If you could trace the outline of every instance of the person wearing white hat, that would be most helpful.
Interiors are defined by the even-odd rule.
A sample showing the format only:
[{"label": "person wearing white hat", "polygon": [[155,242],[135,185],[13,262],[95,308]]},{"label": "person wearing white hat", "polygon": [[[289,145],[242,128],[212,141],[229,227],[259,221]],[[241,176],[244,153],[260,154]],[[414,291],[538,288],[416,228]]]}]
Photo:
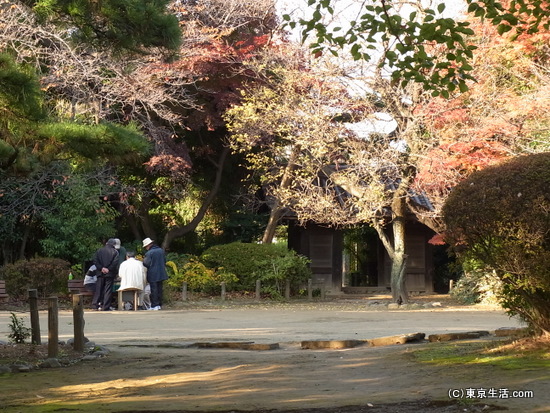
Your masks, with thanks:
[{"label": "person wearing white hat", "polygon": [[150,295],[151,305],[151,310],[160,310],[162,306],[163,292],[163,282],[169,278],[166,269],[166,259],[164,250],[155,244],[154,241],[149,238],[145,238],[143,241],[143,246],[147,251],[144,257],[143,264],[147,269],[147,278],[151,291]]}]

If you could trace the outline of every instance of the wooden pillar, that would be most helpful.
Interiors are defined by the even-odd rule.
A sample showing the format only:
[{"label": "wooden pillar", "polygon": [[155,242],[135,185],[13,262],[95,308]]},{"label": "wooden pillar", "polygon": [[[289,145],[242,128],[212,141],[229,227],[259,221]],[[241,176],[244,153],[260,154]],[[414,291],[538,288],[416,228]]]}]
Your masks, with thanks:
[{"label": "wooden pillar", "polygon": [[226,297],[226,284],[225,282],[221,282],[221,300],[224,301],[225,301]]},{"label": "wooden pillar", "polygon": [[313,297],[312,283],[313,285],[312,279],[308,279],[308,284],[307,288],[308,294],[308,300],[311,301]]},{"label": "wooden pillar", "polygon": [[324,300],[326,296],[326,281],[324,278],[320,278],[317,280],[320,284],[320,296],[321,300]]},{"label": "wooden pillar", "polygon": [[48,358],[56,358],[58,354],[58,340],[59,336],[58,315],[58,301],[57,297],[49,297],[48,300]]},{"label": "wooden pillar", "polygon": [[187,301],[188,299],[188,284],[187,282],[183,282],[182,287],[182,301]]},{"label": "wooden pillar", "polygon": [[80,352],[84,352],[84,327],[85,323],[84,318],[84,313],[82,295],[78,294],[73,294],[73,315],[74,337],[74,343],[73,347],[75,351]]},{"label": "wooden pillar", "polygon": [[258,301],[260,301],[261,297],[261,280],[257,280],[256,282],[255,299]]},{"label": "wooden pillar", "polygon": [[30,310],[31,326],[31,340],[32,344],[41,345],[41,337],[39,316],[38,301],[38,296],[37,289],[29,289],[28,292]]},{"label": "wooden pillar", "polygon": [[290,281],[291,280],[287,279],[285,281],[285,299],[288,300],[290,299]]}]

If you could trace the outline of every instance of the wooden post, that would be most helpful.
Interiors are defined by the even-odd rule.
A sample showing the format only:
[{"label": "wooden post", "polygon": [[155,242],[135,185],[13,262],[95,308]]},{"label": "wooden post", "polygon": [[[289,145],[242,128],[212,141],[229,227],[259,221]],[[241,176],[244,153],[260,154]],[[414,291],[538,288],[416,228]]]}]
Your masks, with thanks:
[{"label": "wooden post", "polygon": [[290,281],[291,280],[287,279],[285,281],[285,299],[288,300],[290,299]]},{"label": "wooden post", "polygon": [[451,279],[449,282],[449,293],[453,290],[454,286],[454,280]]},{"label": "wooden post", "polygon": [[221,282],[221,300],[224,301],[225,301],[226,297],[226,284],[225,282]]},{"label": "wooden post", "polygon": [[257,279],[259,280],[256,280],[256,284],[255,297],[256,301],[260,301],[261,297],[261,280]]},{"label": "wooden post", "polygon": [[187,282],[183,282],[182,287],[182,301],[187,301],[188,299],[188,284]]},{"label": "wooden post", "polygon": [[38,301],[38,296],[37,289],[29,289],[28,292],[30,310],[31,326],[31,340],[32,344],[41,345],[41,337],[39,316]]},{"label": "wooden post", "polygon": [[48,300],[48,358],[56,358],[58,354],[58,345],[59,331],[58,326],[58,301],[57,297],[49,297]]},{"label": "wooden post", "polygon": [[84,313],[82,295],[78,294],[73,294],[73,315],[74,337],[74,342],[73,347],[75,351],[80,352],[84,352],[84,327],[85,323],[84,318]]},{"label": "wooden post", "polygon": [[325,284],[325,279],[323,278],[319,278],[318,281],[320,284],[320,294],[321,300],[324,300],[325,298],[326,287]]},{"label": "wooden post", "polygon": [[307,288],[308,294],[308,300],[311,301],[313,297],[312,283],[312,279],[308,279],[308,284]]}]

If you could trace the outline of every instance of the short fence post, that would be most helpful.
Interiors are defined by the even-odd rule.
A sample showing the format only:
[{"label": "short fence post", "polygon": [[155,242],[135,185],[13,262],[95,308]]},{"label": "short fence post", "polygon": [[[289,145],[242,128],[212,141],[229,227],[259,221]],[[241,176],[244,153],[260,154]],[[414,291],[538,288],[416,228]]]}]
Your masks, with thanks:
[{"label": "short fence post", "polygon": [[225,301],[226,297],[226,284],[225,282],[221,282],[221,300],[224,301]]},{"label": "short fence post", "polygon": [[285,299],[288,300],[290,299],[290,281],[291,280],[287,279],[285,281]]},{"label": "short fence post", "polygon": [[320,294],[321,300],[324,300],[325,298],[326,292],[325,279],[323,278],[318,279],[318,280],[320,284]]},{"label": "short fence post", "polygon": [[255,299],[258,301],[260,301],[261,297],[261,280],[257,279],[259,280],[256,280],[256,286],[255,295]]},{"label": "short fence post", "polygon": [[453,290],[454,286],[454,280],[451,279],[449,282],[449,293]]},{"label": "short fence post", "polygon": [[308,294],[308,300],[311,301],[313,297],[312,284],[313,284],[312,279],[308,279],[308,284],[307,288]]},{"label": "short fence post", "polygon": [[31,325],[31,340],[32,344],[41,345],[41,337],[39,316],[38,303],[38,296],[37,289],[29,289],[28,291],[30,311]]},{"label": "short fence post", "polygon": [[82,295],[78,294],[73,294],[73,314],[74,336],[74,343],[73,347],[75,351],[80,352],[84,352],[84,324],[85,326]]},{"label": "short fence post", "polygon": [[58,301],[57,297],[49,297],[48,300],[48,358],[56,358],[58,354],[58,340],[59,336],[58,321]]},{"label": "short fence post", "polygon": [[182,299],[183,301],[187,301],[188,299],[188,284],[187,282],[183,282],[182,287]]}]

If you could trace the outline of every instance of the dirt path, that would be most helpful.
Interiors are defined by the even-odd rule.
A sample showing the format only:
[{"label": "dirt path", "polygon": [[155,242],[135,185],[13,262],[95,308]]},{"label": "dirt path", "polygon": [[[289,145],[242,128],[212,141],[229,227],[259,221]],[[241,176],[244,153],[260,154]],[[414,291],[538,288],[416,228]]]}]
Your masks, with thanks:
[{"label": "dirt path", "polygon": [[[379,347],[362,346],[338,350],[301,350],[299,340],[331,338],[364,338],[385,336],[390,327],[395,335],[423,330],[412,323],[415,319],[424,327],[433,326],[434,330],[478,330],[492,322],[492,329],[518,324],[498,311],[475,308],[445,309],[411,312],[381,312],[367,309],[363,306],[331,303],[310,310],[306,308],[262,307],[175,309],[171,311],[103,314],[86,313],[88,335],[100,344],[106,344],[112,352],[108,357],[63,368],[0,376],[0,411],[13,412],[71,411],[80,412],[190,412],[238,411],[257,412],[298,410],[302,412],[450,412],[506,410],[513,412],[547,412],[550,405],[548,372],[499,370],[479,364],[451,368],[418,363],[410,356],[416,348],[439,345],[434,343]],[[233,340],[278,341],[280,349],[266,351],[184,348],[183,343],[199,339],[227,340],[232,330]],[[464,391],[469,388],[479,391],[490,388],[533,392],[533,398],[482,399],[477,405],[465,398],[449,406],[449,390]],[[370,330],[361,327],[358,320],[369,319]],[[134,337],[137,320],[142,324],[140,337]],[[96,324],[103,323],[103,334],[96,334]],[[181,347],[161,347],[167,343],[181,343]],[[114,339],[114,330],[119,330],[118,339]],[[396,325],[405,330],[395,331]],[[428,334],[442,331],[424,331]]]},{"label": "dirt path", "polygon": [[[324,408],[339,408],[330,411],[347,412],[368,411],[391,412],[407,411],[440,412],[479,411],[487,404],[514,412],[544,412],[550,405],[547,373],[523,371],[497,371],[488,366],[434,367],[413,362],[409,355],[411,350],[427,344],[393,347],[360,347],[343,350],[301,350],[291,344],[278,350],[254,352],[240,350],[115,347],[109,357],[91,362],[82,362],[70,368],[52,369],[0,378],[2,411],[15,412],[74,411],[79,412],[202,411],[281,411],[304,409],[313,412],[322,412]],[[477,411],[466,399],[450,407],[438,405],[431,411],[424,404],[418,409],[410,407],[425,401],[448,401],[449,389],[490,388],[516,390],[531,390],[536,397],[531,399],[483,400]],[[340,406],[363,406],[351,408],[344,410]],[[387,403],[399,405],[388,408]]]}]

